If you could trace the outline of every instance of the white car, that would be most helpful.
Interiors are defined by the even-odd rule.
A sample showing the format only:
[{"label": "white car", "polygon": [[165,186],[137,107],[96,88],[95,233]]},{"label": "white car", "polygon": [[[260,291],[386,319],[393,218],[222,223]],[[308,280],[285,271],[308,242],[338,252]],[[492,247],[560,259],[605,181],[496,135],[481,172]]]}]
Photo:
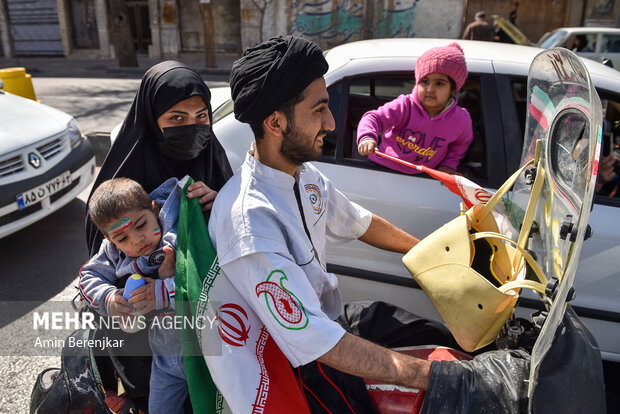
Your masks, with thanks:
[{"label": "white car", "polygon": [[93,181],[95,174],[95,154],[92,146],[85,138],[71,115],[32,100],[15,95],[2,90],[2,81],[0,82],[0,238],[5,237],[51,214],[70,202]]},{"label": "white car", "polygon": [[544,34],[535,46],[543,48],[564,47],[574,52],[579,56],[598,61],[605,59],[610,60],[614,68],[620,69],[620,28],[598,27],[563,27]]},{"label": "white car", "polygon": [[[362,115],[404,93],[410,93],[414,85],[414,70],[417,57],[429,48],[450,43],[451,39],[385,39],[355,42],[336,47],[325,52],[330,69],[325,76],[330,96],[330,108],[336,121],[336,129],[325,138],[323,156],[313,164],[351,199],[421,239],[458,215],[460,199],[439,182],[424,175],[411,176],[388,169],[368,161],[357,153],[356,128]],[[471,112],[480,157],[470,156],[462,163],[464,175],[486,188],[495,190],[518,168],[522,150],[526,110],[527,76],[530,63],[542,49],[526,46],[470,41],[458,41],[464,51],[470,73],[458,102]],[[589,220],[594,236],[583,244],[581,258],[574,285],[577,294],[572,304],[596,337],[604,359],[620,362],[620,268],[617,263],[620,252],[620,199],[597,197]],[[328,270],[337,274],[344,300],[385,300],[427,317],[440,318],[433,306],[402,264],[402,255],[385,252],[357,241],[328,247]],[[224,147],[234,170],[240,166],[254,138],[250,127],[235,120],[230,100],[215,111],[213,129]],[[586,59],[585,63],[602,100],[607,120],[620,124],[620,75],[611,68]],[[526,295],[521,298],[520,307],[526,315],[540,303]]]}]

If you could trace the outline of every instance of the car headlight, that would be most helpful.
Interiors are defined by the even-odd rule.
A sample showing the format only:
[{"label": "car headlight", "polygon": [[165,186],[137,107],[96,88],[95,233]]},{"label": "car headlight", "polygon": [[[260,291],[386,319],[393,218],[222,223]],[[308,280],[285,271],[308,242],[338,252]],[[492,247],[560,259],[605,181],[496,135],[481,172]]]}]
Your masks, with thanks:
[{"label": "car headlight", "polygon": [[81,131],[75,120],[71,120],[67,126],[67,134],[71,148],[72,149],[78,146],[82,142],[83,138]]}]

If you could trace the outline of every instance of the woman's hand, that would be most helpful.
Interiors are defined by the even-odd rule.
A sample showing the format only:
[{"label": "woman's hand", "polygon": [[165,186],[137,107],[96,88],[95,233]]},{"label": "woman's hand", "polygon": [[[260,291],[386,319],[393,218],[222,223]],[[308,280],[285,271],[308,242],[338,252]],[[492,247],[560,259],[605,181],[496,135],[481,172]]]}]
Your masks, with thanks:
[{"label": "woman's hand", "polygon": [[188,198],[197,198],[202,207],[202,211],[207,211],[211,209],[214,201],[218,192],[209,188],[206,184],[201,181],[197,181],[188,186]]},{"label": "woman's hand", "polygon": [[375,151],[377,144],[374,140],[370,139],[369,139],[362,141],[358,146],[358,151],[361,155],[365,156],[373,154]]},{"label": "woman's hand", "polygon": [[176,272],[176,255],[175,250],[168,246],[164,246],[163,250],[165,254],[165,257],[163,261],[160,265],[158,269],[158,274],[160,279],[169,278],[175,276]]}]

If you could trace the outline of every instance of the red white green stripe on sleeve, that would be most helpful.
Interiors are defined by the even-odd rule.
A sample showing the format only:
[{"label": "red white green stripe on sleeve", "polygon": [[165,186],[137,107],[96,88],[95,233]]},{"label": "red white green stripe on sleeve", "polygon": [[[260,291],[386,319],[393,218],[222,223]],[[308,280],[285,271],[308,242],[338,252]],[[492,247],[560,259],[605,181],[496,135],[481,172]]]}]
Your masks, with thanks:
[{"label": "red white green stripe on sleeve", "polygon": [[112,290],[106,295],[105,302],[105,307],[106,311],[110,316],[110,311],[109,307],[110,303],[110,299],[116,292],[116,290]]},{"label": "red white green stripe on sleeve", "polygon": [[92,307],[97,308],[98,308],[98,304],[96,303],[92,297],[87,294],[85,289],[81,282],[81,280],[84,275],[82,272],[83,268],[88,264],[90,260],[89,259],[80,269],[79,274],[78,287],[82,295]]}]

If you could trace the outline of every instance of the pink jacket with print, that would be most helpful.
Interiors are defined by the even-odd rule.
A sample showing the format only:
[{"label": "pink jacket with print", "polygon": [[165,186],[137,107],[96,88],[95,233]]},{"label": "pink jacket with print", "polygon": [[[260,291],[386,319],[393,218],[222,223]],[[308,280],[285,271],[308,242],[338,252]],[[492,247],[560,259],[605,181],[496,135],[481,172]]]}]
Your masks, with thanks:
[{"label": "pink jacket with print", "polygon": [[[382,135],[378,148],[382,152],[415,164],[422,164],[432,168],[446,166],[456,170],[460,161],[464,156],[473,138],[472,123],[470,116],[466,109],[460,107],[454,103],[438,115],[431,118],[419,101],[416,87],[411,94],[401,96],[377,109],[366,112],[360,121],[357,131],[357,145],[367,139],[372,139],[377,143]],[[412,174],[419,173],[419,171],[373,154],[367,158],[372,161],[398,171]]]}]

